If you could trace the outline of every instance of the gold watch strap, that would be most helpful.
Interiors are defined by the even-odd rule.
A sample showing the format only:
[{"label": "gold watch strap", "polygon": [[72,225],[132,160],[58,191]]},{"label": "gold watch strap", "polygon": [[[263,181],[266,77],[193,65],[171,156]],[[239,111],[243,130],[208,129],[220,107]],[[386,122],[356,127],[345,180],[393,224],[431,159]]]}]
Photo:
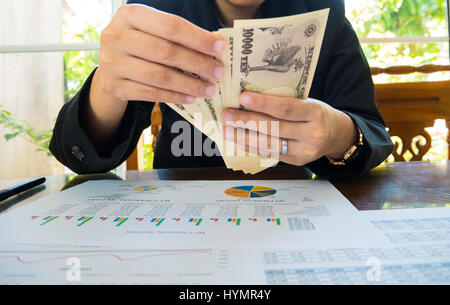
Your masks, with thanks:
[{"label": "gold watch strap", "polygon": [[341,166],[346,165],[358,155],[363,145],[363,135],[359,127],[357,125],[357,129],[359,134],[357,143],[356,143],[352,145],[346,150],[342,159],[335,159],[327,156],[329,162],[333,165]]}]

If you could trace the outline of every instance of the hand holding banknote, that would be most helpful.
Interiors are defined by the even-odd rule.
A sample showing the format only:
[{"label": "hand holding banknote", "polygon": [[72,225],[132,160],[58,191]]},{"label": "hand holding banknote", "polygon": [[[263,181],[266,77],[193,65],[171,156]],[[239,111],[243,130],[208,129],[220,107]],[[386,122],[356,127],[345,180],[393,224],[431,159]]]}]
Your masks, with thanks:
[{"label": "hand holding banknote", "polygon": [[[326,103],[308,98],[318,60],[325,31],[329,9],[304,14],[270,19],[234,20],[234,28],[219,29],[219,33],[227,43],[226,51],[216,58],[224,64],[224,76],[217,84],[218,90],[213,98],[198,99],[195,107],[168,105],[171,107],[214,141],[217,145],[227,167],[253,174],[276,164],[280,161],[296,165],[304,165],[326,155],[335,158],[340,158],[356,138],[356,128],[351,118],[346,114],[333,108]],[[210,120],[222,122],[215,129],[207,126]],[[202,120],[195,119],[195,113],[201,113]]]},{"label": "hand holding banknote", "polygon": [[[233,37],[232,41],[231,104],[225,102],[226,110],[221,117],[225,125],[224,138],[236,145],[237,149],[247,153],[246,158],[230,157],[238,160],[238,167],[244,168],[244,172],[255,173],[280,161],[295,165],[304,165],[325,156],[340,159],[348,147],[356,141],[357,131],[351,118],[346,114],[333,108],[324,102],[308,98],[319,56],[327,21],[328,9],[306,14],[278,18],[254,20],[235,20],[234,30],[220,30],[225,36]],[[238,136],[239,130],[245,136]],[[236,100],[239,104],[232,104]]]},{"label": "hand holding banknote", "polygon": [[[213,97],[216,89],[214,82],[219,80],[223,74],[223,65],[213,58],[225,50],[225,43],[220,37],[201,28],[178,16],[162,12],[144,5],[127,5],[120,8],[108,26],[103,30],[100,41],[101,48],[100,53],[99,66],[94,75],[91,86],[89,103],[86,107],[85,113],[87,129],[94,140],[101,147],[111,143],[115,132],[120,124],[129,100],[135,100],[153,102],[158,101],[180,104],[193,104],[197,97]],[[198,75],[203,79],[181,72],[183,71]]]},{"label": "hand holding banknote", "polygon": [[[224,138],[235,142],[239,150],[243,150],[249,153],[267,157],[278,158],[283,162],[299,166],[304,165],[326,155],[338,159],[356,139],[356,129],[350,117],[344,113],[335,109],[323,102],[312,99],[303,100],[294,98],[280,97],[250,92],[244,92],[240,97],[240,104],[250,111],[246,111],[229,108],[222,114],[222,120],[227,126],[224,133]],[[282,139],[288,141],[288,148],[285,155],[281,155],[282,149]],[[244,137],[237,137],[237,129],[246,126]],[[261,124],[249,124],[249,122],[268,122],[267,128],[260,129]],[[276,122],[277,130],[271,130],[272,122]],[[269,145],[259,145],[262,140]],[[270,145],[279,145],[276,148]]]},{"label": "hand holding banknote", "polygon": [[[308,99],[320,52],[328,16],[329,9],[298,15],[268,19],[234,20],[234,28],[224,28],[215,33],[208,32],[180,17],[162,12],[142,5],[129,5],[120,9],[101,36],[100,66],[93,77],[87,114],[90,133],[98,143],[107,143],[119,126],[129,100],[164,102],[213,141],[220,152],[227,167],[253,174],[283,161],[290,164],[303,165],[325,155],[338,158],[355,138],[355,128],[350,117],[320,101]],[[245,137],[233,136],[239,133]]]}]

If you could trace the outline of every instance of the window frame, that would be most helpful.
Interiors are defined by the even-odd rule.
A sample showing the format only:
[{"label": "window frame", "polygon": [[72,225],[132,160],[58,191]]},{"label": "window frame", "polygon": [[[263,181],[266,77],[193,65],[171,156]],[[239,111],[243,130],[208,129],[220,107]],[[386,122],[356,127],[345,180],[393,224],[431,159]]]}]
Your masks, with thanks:
[{"label": "window frame", "polygon": [[[0,45],[0,54],[15,53],[36,53],[59,52],[82,51],[100,51],[100,45],[97,41],[97,43],[66,43],[44,44],[31,44],[9,45]],[[126,4],[127,0],[111,0],[112,14],[111,19],[120,6]]]},{"label": "window frame", "polygon": [[[69,43],[47,44],[33,44],[11,45],[0,45],[0,54],[5,53],[29,53],[52,52],[88,51],[100,51],[100,44],[98,43]],[[423,37],[419,36],[401,37],[370,38],[364,37],[359,37],[360,43],[365,44],[390,43],[425,43],[448,42],[450,47],[450,0],[447,0],[447,15],[448,35],[439,37]],[[126,4],[127,0],[111,0],[112,10],[112,17],[120,6]]]}]

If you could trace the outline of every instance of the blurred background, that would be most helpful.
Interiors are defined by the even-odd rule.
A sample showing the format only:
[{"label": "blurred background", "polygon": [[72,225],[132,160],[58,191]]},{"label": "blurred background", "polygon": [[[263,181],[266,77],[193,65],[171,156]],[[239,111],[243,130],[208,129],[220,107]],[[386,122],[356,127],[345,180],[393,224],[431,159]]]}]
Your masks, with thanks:
[{"label": "blurred background", "polygon": [[[71,99],[98,63],[100,33],[109,22],[117,9],[125,0],[0,0],[0,179],[60,174],[69,172],[50,155],[48,148],[54,123],[60,108]],[[426,64],[449,65],[449,43],[448,0],[346,0],[346,13],[359,37],[371,67],[386,67],[402,65],[417,66]],[[426,130],[432,137],[432,147],[422,159],[426,160],[447,160],[447,129],[444,120],[436,120],[434,126]],[[439,72],[430,74],[413,74],[398,76],[382,74],[374,77],[375,83],[387,83],[450,80],[450,72]],[[150,130],[144,132],[144,164],[146,169],[151,169],[153,161],[152,136]]]}]

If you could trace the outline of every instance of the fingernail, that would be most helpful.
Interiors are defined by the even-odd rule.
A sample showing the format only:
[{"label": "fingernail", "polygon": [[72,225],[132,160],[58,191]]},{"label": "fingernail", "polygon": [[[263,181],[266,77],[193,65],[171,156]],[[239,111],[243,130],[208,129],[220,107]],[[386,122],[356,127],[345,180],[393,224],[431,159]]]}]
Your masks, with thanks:
[{"label": "fingernail", "polygon": [[233,113],[229,112],[231,111],[227,111],[223,113],[222,118],[224,122],[231,121],[233,121],[234,116]]},{"label": "fingernail", "polygon": [[226,46],[224,41],[222,40],[217,40],[216,42],[215,40],[214,46],[213,46],[216,53],[220,54],[224,51]]},{"label": "fingernail", "polygon": [[243,94],[245,95],[241,95],[240,100],[241,104],[246,105],[250,105],[251,103],[251,97],[247,94]]},{"label": "fingernail", "polygon": [[217,79],[221,79],[222,78],[224,74],[224,70],[223,68],[219,66],[220,67],[216,67],[214,71],[214,75]]},{"label": "fingernail", "polygon": [[186,102],[189,104],[193,104],[195,101],[196,100],[195,97],[189,96],[186,97]]},{"label": "fingernail", "polygon": [[206,97],[213,97],[215,93],[215,87],[214,85],[210,85],[206,87],[205,92]]}]

